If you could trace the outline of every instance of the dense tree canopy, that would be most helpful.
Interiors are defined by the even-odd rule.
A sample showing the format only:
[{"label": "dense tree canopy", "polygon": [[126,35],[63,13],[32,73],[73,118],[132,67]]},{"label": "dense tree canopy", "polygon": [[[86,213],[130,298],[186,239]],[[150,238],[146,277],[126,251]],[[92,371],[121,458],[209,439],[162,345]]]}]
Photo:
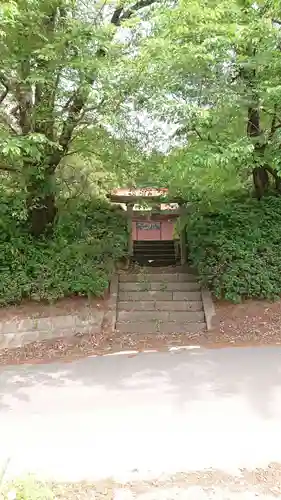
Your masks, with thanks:
[{"label": "dense tree canopy", "polygon": [[[169,188],[172,194],[180,194],[187,200],[202,201],[195,218],[189,220],[190,254],[204,283],[211,287],[217,295],[236,299],[242,296],[272,297],[281,294],[280,284],[276,277],[281,271],[279,264],[279,209],[281,189],[281,7],[279,0],[124,0],[5,0],[0,4],[0,170],[1,178],[0,201],[0,300],[2,304],[19,301],[23,298],[55,298],[71,294],[102,294],[107,285],[114,262],[126,253],[126,225],[121,212],[116,213],[103,197],[108,189],[122,185],[152,184]],[[255,227],[253,240],[245,241],[248,231],[240,231],[249,211],[253,213],[246,228]],[[247,272],[247,283],[237,279]]]},{"label": "dense tree canopy", "polygon": [[256,195],[260,198],[269,187],[269,178],[273,180],[277,191],[281,190],[279,178],[280,160],[280,133],[281,11],[277,1],[250,2],[246,0],[214,1],[191,0],[167,1],[142,0],[135,3],[80,2],[73,0],[17,0],[2,3],[0,13],[0,43],[2,56],[0,110],[0,166],[2,170],[16,173],[20,178],[25,193],[29,216],[29,226],[33,234],[42,234],[55,217],[55,178],[58,165],[71,154],[92,156],[110,174],[117,167],[119,182],[137,182],[141,179],[167,184],[171,189],[196,198],[212,193],[224,193],[246,187],[252,174]]},{"label": "dense tree canopy", "polygon": [[[170,144],[170,155],[165,159],[160,175],[164,175],[185,191],[199,196],[214,191],[225,192],[245,186],[252,174],[256,193],[259,198],[266,192],[270,175],[279,192],[281,121],[280,105],[281,89],[280,85],[281,63],[281,12],[279,3],[272,1],[251,2],[242,0],[219,1],[181,0],[172,7],[155,10],[150,32],[142,42],[137,59],[131,63],[131,72],[139,75],[139,87],[133,99],[135,109],[148,112],[157,120],[163,120],[170,124],[170,132],[166,137]],[[179,143],[173,145],[176,137]]]},{"label": "dense tree canopy", "polygon": [[1,60],[0,82],[1,86],[0,107],[1,126],[0,133],[0,167],[2,171],[19,174],[26,196],[30,231],[34,235],[40,235],[53,223],[56,215],[55,192],[55,172],[62,159],[73,151],[75,140],[80,140],[80,153],[92,148],[86,142],[87,134],[81,147],[81,138],[85,129],[97,129],[108,124],[108,118],[116,110],[128,91],[118,79],[113,70],[130,48],[124,37],[118,40],[118,31],[120,26],[153,4],[154,0],[141,0],[134,4],[109,5],[105,2],[80,2],[69,0],[19,0],[3,2],[0,8],[0,38]]}]

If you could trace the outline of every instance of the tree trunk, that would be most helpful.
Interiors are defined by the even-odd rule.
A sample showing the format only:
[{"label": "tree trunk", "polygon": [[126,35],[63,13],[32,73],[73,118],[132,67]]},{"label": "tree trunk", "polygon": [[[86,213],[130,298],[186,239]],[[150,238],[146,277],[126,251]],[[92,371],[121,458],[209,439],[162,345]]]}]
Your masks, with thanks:
[{"label": "tree trunk", "polygon": [[57,209],[55,201],[54,182],[54,172],[48,167],[42,171],[42,167],[40,166],[41,177],[36,177],[32,176],[27,182],[27,200],[28,222],[29,232],[35,237],[52,234],[54,228],[54,224],[57,213]]},{"label": "tree trunk", "polygon": [[255,167],[252,174],[253,176],[253,181],[255,190],[255,194],[258,200],[260,200],[263,196],[267,190],[269,186],[269,178],[268,173],[265,167]]},{"label": "tree trunk", "polygon": [[30,196],[28,200],[28,221],[30,232],[34,237],[38,237],[42,235],[49,235],[53,233],[54,223],[57,212],[55,201],[55,195],[53,194],[45,195],[34,199],[33,194],[30,193]]},{"label": "tree trunk", "polygon": [[[255,141],[254,147],[254,151],[255,155],[254,157],[256,162],[258,157],[262,160],[263,158],[265,146],[259,142],[261,135],[260,118],[260,114],[258,106],[258,102],[256,107],[249,107],[248,110],[247,133],[248,137],[249,137]],[[269,185],[269,178],[268,173],[266,167],[261,165],[262,161],[261,162],[261,164],[257,163],[252,172],[255,195],[259,201],[262,198],[268,189]]]}]

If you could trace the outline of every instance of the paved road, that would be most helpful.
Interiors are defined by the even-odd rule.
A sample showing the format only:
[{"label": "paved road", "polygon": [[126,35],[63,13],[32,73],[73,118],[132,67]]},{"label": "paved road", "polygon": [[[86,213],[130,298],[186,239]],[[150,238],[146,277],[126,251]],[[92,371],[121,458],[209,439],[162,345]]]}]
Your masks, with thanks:
[{"label": "paved road", "polygon": [[271,462],[281,463],[281,349],[266,347],[207,350],[201,348],[169,353],[145,353],[134,356],[120,355],[90,358],[70,363],[11,367],[0,367],[0,463],[11,457],[8,473],[12,475],[33,472],[42,477],[64,481],[95,480],[111,476],[120,480],[137,479],[181,472],[194,477],[192,472],[212,468],[217,474],[235,476],[241,467],[251,471],[257,468],[266,469]]}]

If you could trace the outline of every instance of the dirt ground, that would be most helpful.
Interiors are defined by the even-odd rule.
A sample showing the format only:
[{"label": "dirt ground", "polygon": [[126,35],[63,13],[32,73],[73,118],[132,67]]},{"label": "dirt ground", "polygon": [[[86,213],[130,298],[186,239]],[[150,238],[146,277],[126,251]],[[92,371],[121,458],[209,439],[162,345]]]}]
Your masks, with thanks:
[{"label": "dirt ground", "polygon": [[[40,483],[32,480],[33,490],[37,492],[36,498],[50,500],[179,500],[254,500],[258,497],[262,500],[280,498],[281,488],[281,464],[272,463],[265,469],[246,470],[241,468],[240,473],[233,475],[221,470],[212,469],[187,473],[177,473],[173,475],[164,474],[154,480],[138,480],[138,471],[134,471],[136,476],[126,483],[120,483],[111,479],[94,482],[80,482],[71,484],[53,483]],[[8,491],[14,488],[14,484],[6,486]]]},{"label": "dirt ground", "polygon": [[[0,364],[40,363],[55,361],[59,359],[67,361],[90,355],[102,355],[122,350],[137,351],[142,351],[150,349],[165,350],[171,346],[198,345],[211,348],[229,345],[236,346],[240,345],[281,344],[281,300],[273,303],[262,301],[248,301],[241,304],[232,304],[225,302],[217,302],[215,327],[213,331],[193,334],[179,335],[175,334],[167,335],[142,335],[138,334],[130,335],[110,334],[102,331],[99,335],[78,335],[65,339],[54,339],[42,342],[35,342],[22,348],[8,349],[0,351]],[[81,308],[92,307],[106,308],[107,300],[103,299],[95,300],[83,298],[74,298],[61,300],[54,305],[26,304],[15,307],[11,307],[0,310],[0,321],[29,316],[44,316],[78,312]]]},{"label": "dirt ground", "polygon": [[156,480],[150,481],[142,481],[134,480],[126,484],[119,484],[112,480],[102,481],[94,484],[80,483],[73,485],[53,485],[52,490],[58,500],[86,499],[105,500],[115,499],[120,500],[161,500],[205,500],[209,499],[218,500],[226,499],[230,500],[239,498],[246,494],[247,499],[263,496],[280,498],[281,488],[281,468],[280,464],[272,463],[265,469],[246,470],[242,468],[239,475],[232,475],[220,470],[213,469],[186,473],[178,473],[171,476],[164,475]]},{"label": "dirt ground", "polygon": [[76,314],[83,309],[96,307],[99,308],[105,308],[107,304],[108,293],[102,298],[96,298],[76,297],[60,299],[53,304],[49,303],[30,301],[24,301],[19,305],[4,307],[0,308],[0,321],[11,321],[28,317],[36,318],[45,317],[58,316],[70,314]]}]

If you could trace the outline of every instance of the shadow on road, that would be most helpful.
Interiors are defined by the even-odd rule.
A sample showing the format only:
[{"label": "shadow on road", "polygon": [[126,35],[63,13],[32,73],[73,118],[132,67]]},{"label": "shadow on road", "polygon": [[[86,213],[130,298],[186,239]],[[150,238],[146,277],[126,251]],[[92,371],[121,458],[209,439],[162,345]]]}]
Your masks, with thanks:
[{"label": "shadow on road", "polygon": [[131,393],[136,399],[139,393],[140,398],[152,391],[158,396],[168,396],[173,398],[174,404],[187,405],[191,401],[232,399],[236,397],[243,398],[252,409],[264,419],[271,418],[277,406],[271,404],[277,393],[281,391],[281,351],[278,347],[250,348],[229,348],[214,350],[197,349],[173,353],[143,353],[133,357],[124,355],[93,357],[68,363],[55,363],[44,365],[26,365],[0,368],[0,411],[16,409],[18,402],[28,406],[31,399],[36,397],[36,393],[47,388],[92,388],[94,396],[106,392],[107,396],[126,393],[128,399]]}]

